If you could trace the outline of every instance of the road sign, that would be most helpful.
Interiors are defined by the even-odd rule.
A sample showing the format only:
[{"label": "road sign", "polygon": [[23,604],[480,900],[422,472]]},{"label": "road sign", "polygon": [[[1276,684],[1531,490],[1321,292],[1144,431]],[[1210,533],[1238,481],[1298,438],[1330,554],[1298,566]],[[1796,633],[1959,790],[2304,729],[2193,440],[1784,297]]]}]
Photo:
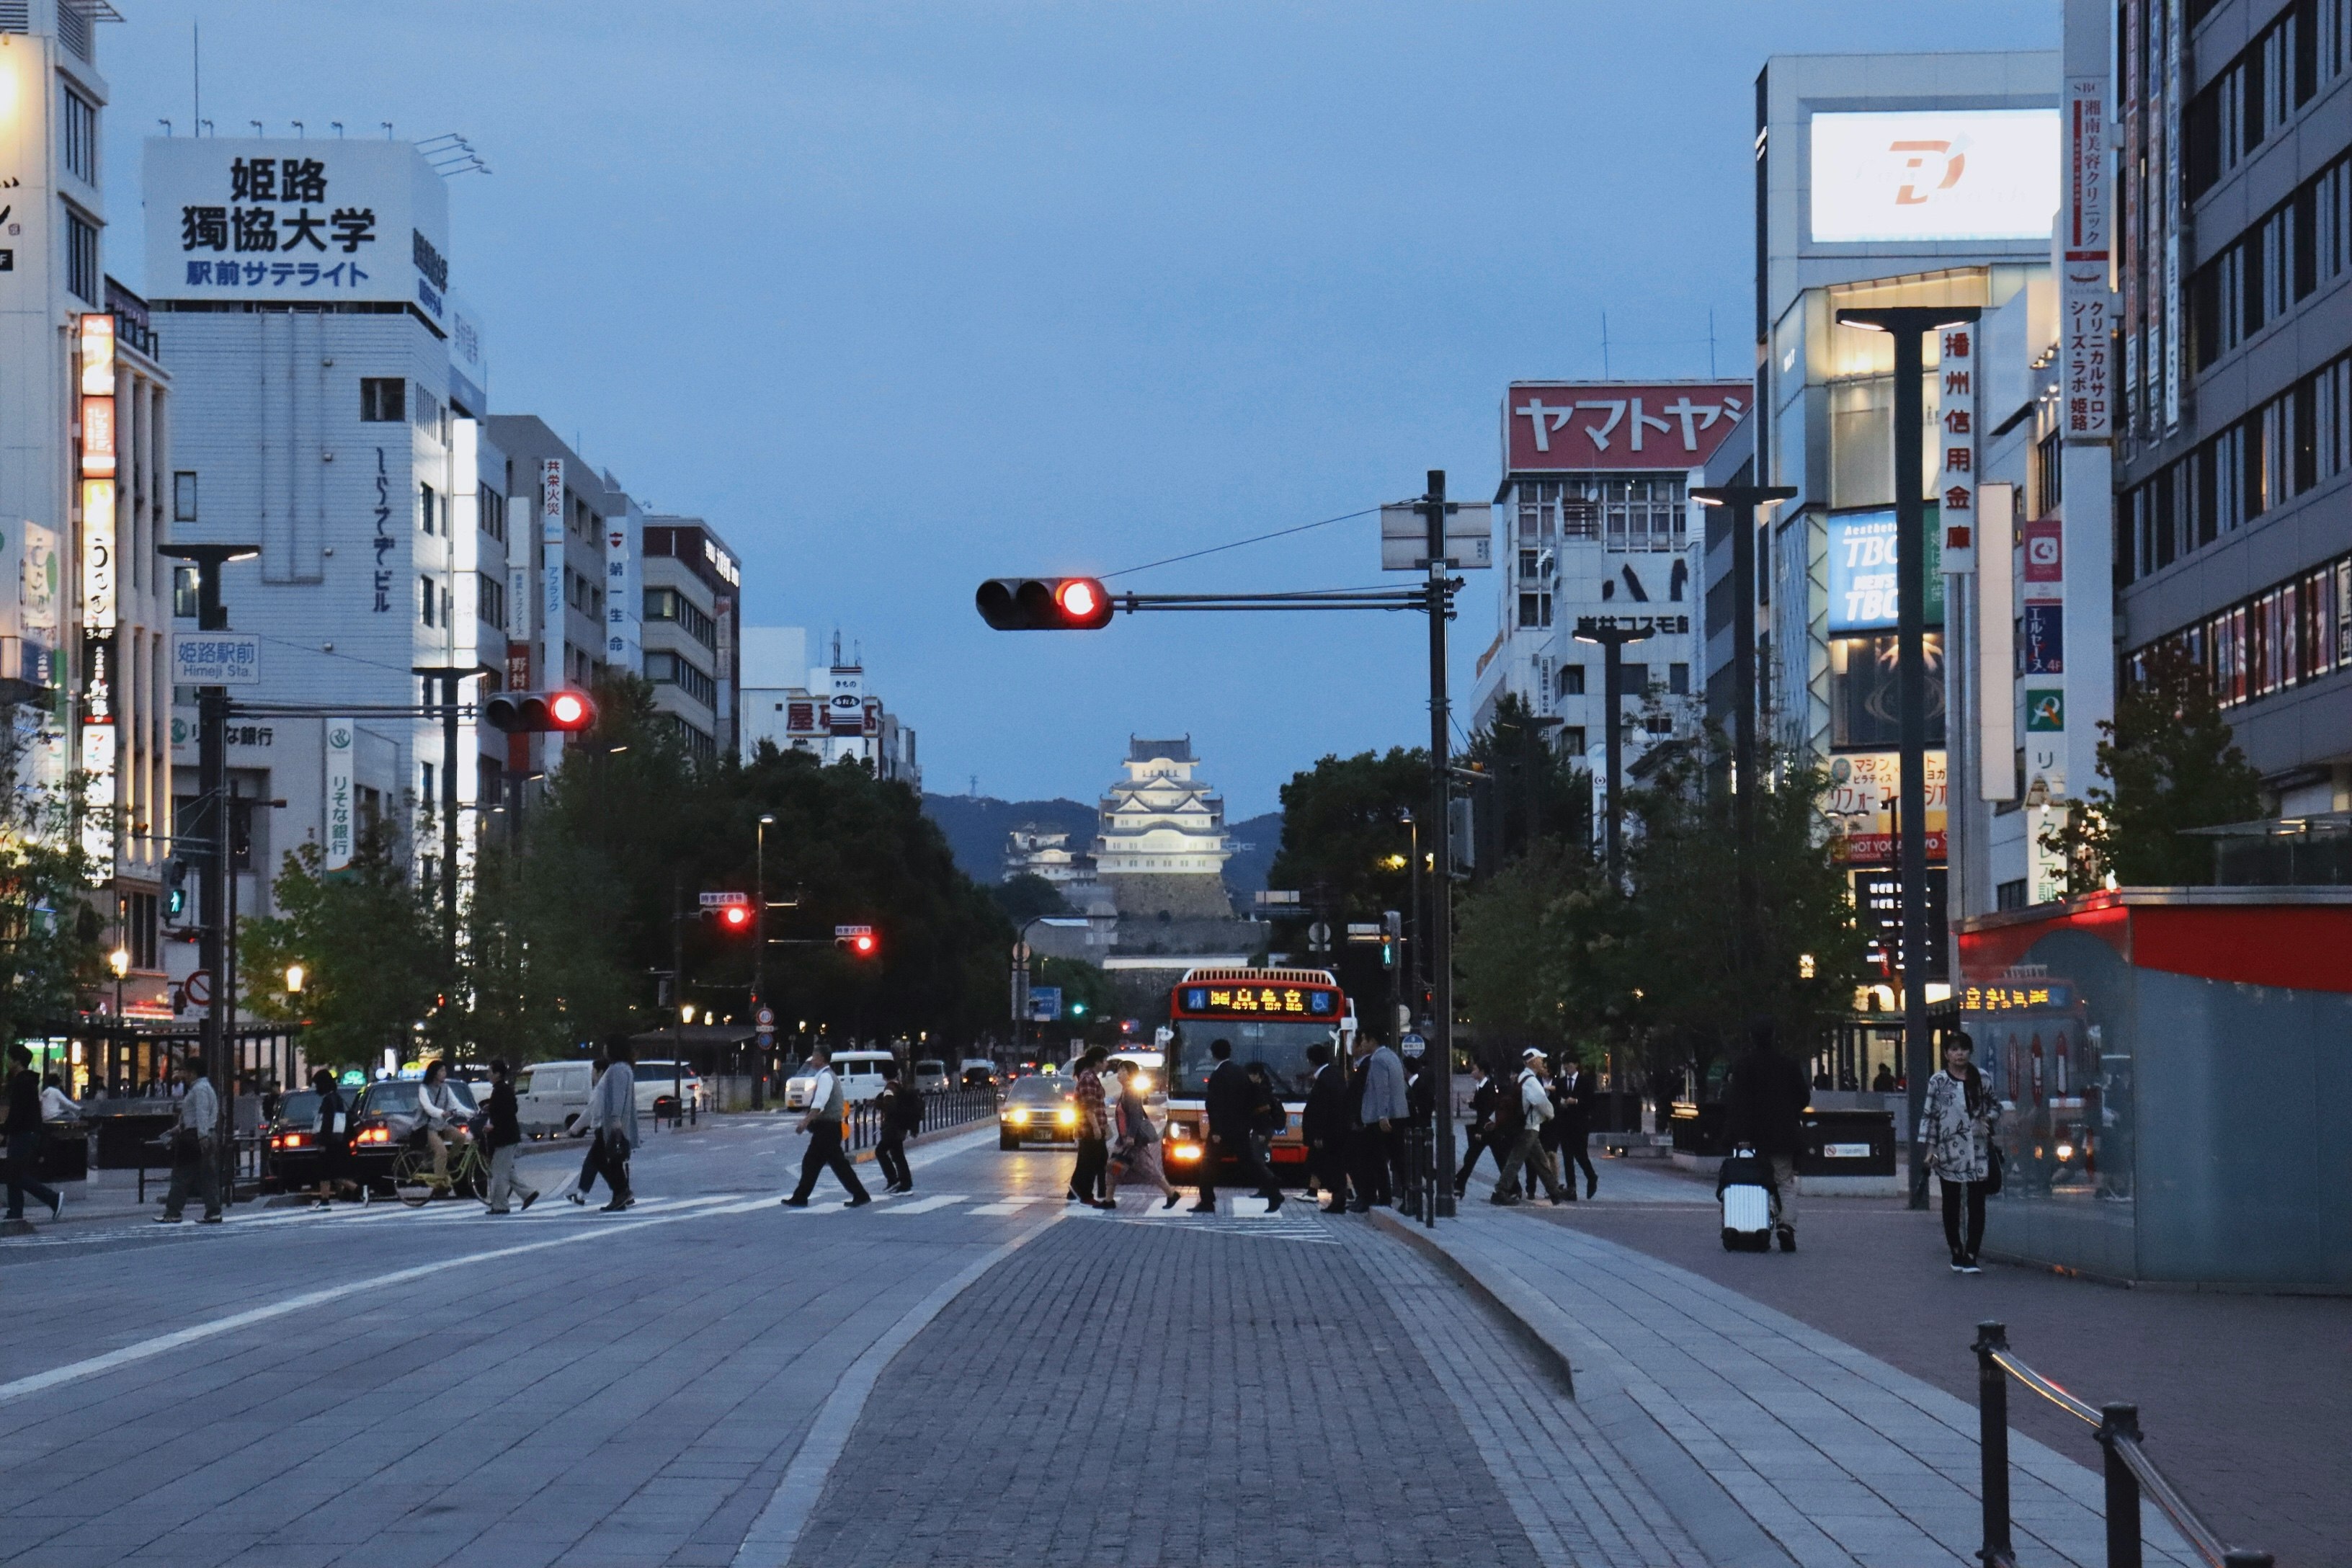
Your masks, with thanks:
[{"label": "road sign", "polygon": [[1377,922],[1349,922],[1347,927],[1347,941],[1352,944],[1376,944],[1384,940],[1386,933],[1383,926]]},{"label": "road sign", "polygon": [[1423,1037],[1416,1032],[1409,1032],[1402,1035],[1399,1042],[1401,1050],[1410,1050],[1415,1048],[1425,1048],[1426,1042]]},{"label": "road sign", "polygon": [[727,891],[704,891],[698,896],[701,909],[709,910],[733,907],[748,907],[751,901],[749,895],[741,892]]},{"label": "road sign", "polygon": [[861,936],[870,936],[874,929],[866,924],[845,924],[836,926],[834,933],[836,940],[856,938]]},{"label": "road sign", "polygon": [[174,632],[170,638],[172,653],[172,680],[174,685],[208,686],[251,685],[260,682],[260,634],[221,631]]},{"label": "road sign", "polygon": [[[1492,508],[1488,502],[1446,502],[1443,541],[1447,565],[1455,569],[1489,569],[1492,564]],[[1423,502],[1386,504],[1381,508],[1382,571],[1426,571],[1429,564],[1427,547],[1427,521]]]},{"label": "road sign", "polygon": [[1056,986],[1034,986],[1027,989],[1028,1018],[1034,1022],[1058,1021],[1063,1016],[1063,988]]},{"label": "road sign", "polygon": [[199,969],[191,973],[184,983],[184,993],[189,1005],[197,1007],[208,1007],[212,1000],[212,982],[208,970]]},{"label": "road sign", "polygon": [[758,1009],[755,1017],[755,1023],[758,1029],[764,1031],[772,1031],[775,1025],[775,1016],[772,1009],[763,1006]]},{"label": "road sign", "polygon": [[1309,950],[1320,952],[1328,949],[1330,942],[1331,932],[1328,923],[1318,921],[1312,923],[1308,929]]},{"label": "road sign", "polygon": [[1283,906],[1297,906],[1300,901],[1300,895],[1297,889],[1263,889],[1255,893],[1255,903],[1260,907]]}]

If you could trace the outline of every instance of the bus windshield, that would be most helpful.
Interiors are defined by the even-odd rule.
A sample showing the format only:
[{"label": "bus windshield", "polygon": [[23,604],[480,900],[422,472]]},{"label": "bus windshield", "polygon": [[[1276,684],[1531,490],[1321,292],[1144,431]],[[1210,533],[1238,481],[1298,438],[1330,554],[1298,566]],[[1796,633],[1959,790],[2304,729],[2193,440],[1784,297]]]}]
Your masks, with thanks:
[{"label": "bus windshield", "polygon": [[1312,1044],[1334,1042],[1332,1025],[1304,1020],[1263,1021],[1247,1019],[1178,1020],[1168,1092],[1175,1098],[1196,1099],[1205,1096],[1208,1077],[1216,1065],[1210,1049],[1212,1042],[1221,1038],[1232,1042],[1232,1058],[1244,1065],[1263,1061],[1277,1094],[1291,1099],[1304,1098],[1313,1068],[1305,1053]]}]

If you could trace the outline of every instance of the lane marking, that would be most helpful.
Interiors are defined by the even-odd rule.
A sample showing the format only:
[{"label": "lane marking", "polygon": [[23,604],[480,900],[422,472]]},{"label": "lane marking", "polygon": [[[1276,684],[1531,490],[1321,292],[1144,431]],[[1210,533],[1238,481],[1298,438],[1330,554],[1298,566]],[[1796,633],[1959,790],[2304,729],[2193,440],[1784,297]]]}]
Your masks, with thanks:
[{"label": "lane marking", "polygon": [[975,1206],[967,1212],[971,1215],[997,1217],[1013,1215],[1030,1205],[1044,1201],[1037,1198],[1014,1198],[993,1202]]},{"label": "lane marking", "polygon": [[[714,1216],[771,1210],[776,1206],[775,1196],[763,1194],[743,1202],[708,1204],[639,1219],[617,1218],[581,1227],[564,1236],[455,1256],[304,1293],[131,1344],[105,1353],[0,1384],[0,1405],[56,1386],[131,1365],[185,1346],[363,1292],[413,1281],[456,1267],[530,1254],[637,1230]],[[993,1129],[985,1129],[967,1139],[952,1139],[932,1145],[924,1165],[951,1157],[979,1144]],[[919,1168],[910,1150],[909,1167]]]},{"label": "lane marking", "polygon": [[888,1212],[905,1215],[923,1214],[965,1202],[968,1195],[960,1194],[935,1194],[914,1202],[894,1205]]},{"label": "lane marking", "polygon": [[753,1523],[734,1558],[734,1568],[784,1568],[882,1372],[902,1349],[969,1286],[1063,1216],[1055,1212],[1036,1226],[990,1251],[929,1294],[863,1352],[845,1372],[819,1412],[764,1509]]}]

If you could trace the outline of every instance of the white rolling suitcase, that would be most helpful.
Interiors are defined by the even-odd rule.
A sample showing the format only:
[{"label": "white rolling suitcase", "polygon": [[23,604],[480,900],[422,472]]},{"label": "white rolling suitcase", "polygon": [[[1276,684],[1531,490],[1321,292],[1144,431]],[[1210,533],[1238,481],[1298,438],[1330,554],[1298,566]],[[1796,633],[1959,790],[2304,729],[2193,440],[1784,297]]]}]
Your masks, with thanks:
[{"label": "white rolling suitcase", "polygon": [[1769,1168],[1748,1146],[1741,1145],[1724,1162],[1718,1180],[1718,1194],[1722,1207],[1722,1243],[1726,1250],[1769,1251],[1771,1237],[1771,1177]]}]

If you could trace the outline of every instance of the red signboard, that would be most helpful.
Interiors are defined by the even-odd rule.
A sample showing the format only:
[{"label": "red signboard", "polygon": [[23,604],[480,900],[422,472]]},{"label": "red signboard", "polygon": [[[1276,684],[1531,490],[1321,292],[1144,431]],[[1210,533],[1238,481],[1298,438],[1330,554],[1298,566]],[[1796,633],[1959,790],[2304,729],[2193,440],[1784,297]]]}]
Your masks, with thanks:
[{"label": "red signboard", "polygon": [[[2063,521],[2055,517],[2032,521],[2023,526],[2023,580],[2027,584],[2056,585],[2063,583]],[[2028,596],[2038,599],[2056,597],[2054,593],[2029,593]]]},{"label": "red signboard", "polygon": [[1507,468],[1512,473],[1603,470],[1687,470],[1704,464],[1742,419],[1752,401],[1752,387],[1746,382],[1699,382],[1648,384],[1512,383],[1504,405]]}]

